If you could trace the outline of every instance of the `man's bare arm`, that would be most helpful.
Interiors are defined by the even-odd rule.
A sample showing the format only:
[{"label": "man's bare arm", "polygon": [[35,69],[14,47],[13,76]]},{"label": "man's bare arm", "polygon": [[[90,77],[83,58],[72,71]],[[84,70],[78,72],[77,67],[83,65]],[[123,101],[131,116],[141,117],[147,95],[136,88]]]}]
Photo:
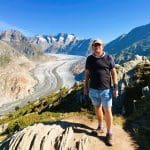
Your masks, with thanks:
[{"label": "man's bare arm", "polygon": [[116,98],[118,95],[118,84],[117,73],[115,68],[114,67],[111,71],[111,74],[113,82],[114,87],[113,90],[113,94]]},{"label": "man's bare arm", "polygon": [[117,85],[118,84],[117,73],[115,68],[114,67],[111,71],[111,72],[112,77],[113,81],[114,86],[116,84]]}]

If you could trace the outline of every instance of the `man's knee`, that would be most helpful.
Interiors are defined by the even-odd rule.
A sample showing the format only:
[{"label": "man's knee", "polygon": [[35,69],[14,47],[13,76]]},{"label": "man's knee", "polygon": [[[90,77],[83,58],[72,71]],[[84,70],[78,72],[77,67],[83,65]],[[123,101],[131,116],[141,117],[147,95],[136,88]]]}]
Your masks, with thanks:
[{"label": "man's knee", "polygon": [[113,113],[112,112],[111,108],[104,108],[105,113],[109,114]]},{"label": "man's knee", "polygon": [[95,107],[96,110],[102,109],[102,104],[100,104],[96,106]]}]

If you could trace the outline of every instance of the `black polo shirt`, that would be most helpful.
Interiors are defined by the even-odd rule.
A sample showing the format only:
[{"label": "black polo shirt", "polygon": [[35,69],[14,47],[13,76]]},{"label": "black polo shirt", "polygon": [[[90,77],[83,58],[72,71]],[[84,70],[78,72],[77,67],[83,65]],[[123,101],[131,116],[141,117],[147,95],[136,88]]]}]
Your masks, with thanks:
[{"label": "black polo shirt", "polygon": [[101,57],[99,57],[92,55],[88,56],[86,60],[86,63],[85,68],[89,70],[90,74],[90,88],[97,89],[109,89],[111,86],[111,76],[110,71],[115,67],[115,63],[113,57],[109,55],[104,53],[105,54]]}]

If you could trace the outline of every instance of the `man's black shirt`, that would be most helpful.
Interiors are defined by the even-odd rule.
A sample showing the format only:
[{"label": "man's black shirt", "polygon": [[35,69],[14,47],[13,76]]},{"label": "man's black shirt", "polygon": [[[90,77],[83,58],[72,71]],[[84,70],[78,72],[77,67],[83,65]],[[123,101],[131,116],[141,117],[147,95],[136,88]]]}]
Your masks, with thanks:
[{"label": "man's black shirt", "polygon": [[111,69],[113,69],[115,66],[114,59],[109,55],[104,53],[103,57],[99,57],[92,55],[88,56],[86,62],[86,64],[85,68],[89,70],[90,74],[90,88],[97,89],[109,89],[111,86],[111,77],[110,73]]}]

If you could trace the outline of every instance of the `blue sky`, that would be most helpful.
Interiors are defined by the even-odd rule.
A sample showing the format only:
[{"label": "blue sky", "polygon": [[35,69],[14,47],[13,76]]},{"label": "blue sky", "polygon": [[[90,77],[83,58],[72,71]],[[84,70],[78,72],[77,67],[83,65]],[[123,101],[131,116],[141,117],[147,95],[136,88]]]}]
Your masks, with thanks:
[{"label": "blue sky", "polygon": [[0,30],[3,30],[13,28],[18,30],[22,32],[28,36],[33,36],[39,34],[48,34],[55,35],[61,32],[66,33],[71,33],[76,35],[83,39],[84,38],[95,38],[99,37],[106,43],[113,40],[119,36],[124,33],[128,33],[132,29],[138,26],[144,25],[150,23],[150,10],[149,8],[150,4],[150,0],[0,0]]}]

